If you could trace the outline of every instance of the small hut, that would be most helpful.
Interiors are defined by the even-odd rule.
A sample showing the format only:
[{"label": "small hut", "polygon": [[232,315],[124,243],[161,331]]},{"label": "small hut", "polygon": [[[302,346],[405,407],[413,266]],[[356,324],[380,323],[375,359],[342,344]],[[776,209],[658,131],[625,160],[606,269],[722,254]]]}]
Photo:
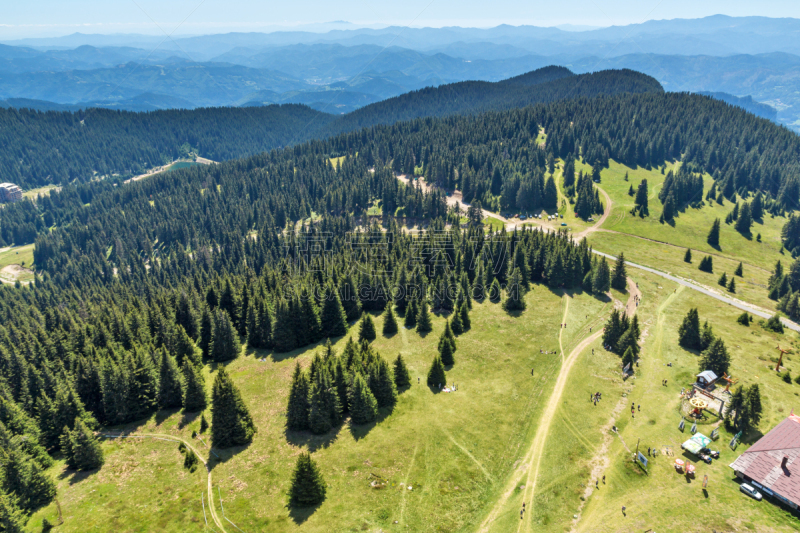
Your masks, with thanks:
[{"label": "small hut", "polygon": [[697,380],[697,386],[703,389],[707,389],[713,385],[718,379],[718,377],[712,370],[707,370],[702,372],[696,376]]}]

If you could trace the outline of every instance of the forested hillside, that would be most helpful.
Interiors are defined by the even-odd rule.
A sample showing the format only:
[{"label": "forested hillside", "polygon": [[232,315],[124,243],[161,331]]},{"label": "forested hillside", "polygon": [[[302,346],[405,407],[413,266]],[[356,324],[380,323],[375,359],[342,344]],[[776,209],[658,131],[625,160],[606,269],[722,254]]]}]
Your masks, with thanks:
[{"label": "forested hillside", "polygon": [[611,71],[579,76],[562,67],[547,67],[504,82],[465,82],[426,89],[365,107],[351,114],[337,117],[297,105],[237,108],[213,108],[135,113],[92,109],[74,113],[0,109],[0,136],[6,148],[0,155],[0,172],[4,179],[28,188],[54,183],[86,182],[98,176],[138,174],[147,168],[169,162],[192,149],[204,157],[217,161],[229,160],[312,139],[355,130],[363,127],[428,116],[440,116],[511,108],[559,99],[625,92],[663,91],[657,82],[649,77],[629,71]]}]

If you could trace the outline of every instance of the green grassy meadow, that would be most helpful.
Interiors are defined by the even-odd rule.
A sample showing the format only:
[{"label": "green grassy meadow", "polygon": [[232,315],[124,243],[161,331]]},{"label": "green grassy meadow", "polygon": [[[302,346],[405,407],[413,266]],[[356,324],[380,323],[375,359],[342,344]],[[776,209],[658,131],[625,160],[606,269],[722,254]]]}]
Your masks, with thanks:
[{"label": "green grassy meadow", "polygon": [[[317,348],[284,354],[249,352],[227,366],[246,400],[259,430],[251,446],[219,452],[221,462],[212,461],[214,486],[222,498],[226,516],[244,531],[368,531],[397,527],[412,531],[472,531],[505,482],[507,475],[527,448],[561,362],[560,354],[539,354],[540,349],[558,353],[558,335],[566,304],[562,294],[537,285],[527,296],[528,310],[512,317],[492,302],[476,303],[471,313],[472,329],[459,337],[455,368],[447,372],[448,382],[458,384],[458,392],[433,394],[424,381],[444,324],[444,317],[434,317],[434,331],[424,337],[404,328],[390,339],[379,335],[374,345],[384,358],[393,359],[402,352],[412,376],[413,386],[401,394],[395,411],[383,413],[378,424],[351,427],[348,422],[328,435],[286,434],[284,414],[291,374],[297,360],[306,367]],[[202,519],[200,501],[204,472],[183,476],[182,461],[173,442],[153,441],[146,444],[105,442],[108,465],[118,464],[122,453],[141,445],[139,464],[160,464],[175,494],[196,492],[195,501],[178,498],[173,508],[167,506],[153,514],[142,513],[131,531],[153,531],[162,520],[186,525],[189,515]],[[163,486],[147,476],[129,477],[127,485],[102,485],[112,506],[99,505],[89,492],[101,489],[92,481],[64,486],[59,493],[65,518],[96,512],[98,521],[66,520],[61,531],[108,531],[100,524],[121,514],[122,502],[135,507],[129,496],[136,493],[144,506],[162,498]],[[311,450],[328,483],[328,499],[314,512],[291,512],[286,508],[288,480],[300,450]],[[585,334],[584,324],[597,324],[599,313],[607,314],[608,303],[581,293],[570,298],[569,317],[574,315],[575,329],[566,330],[562,340],[566,349]],[[180,413],[153,418],[135,429],[144,432],[188,436],[200,425],[198,416],[186,421]],[[57,514],[53,504],[38,513],[31,522]],[[386,489],[371,488],[371,480],[386,479]],[[61,476],[63,464],[53,467],[52,475]],[[340,352],[346,339],[339,339],[334,347]],[[380,332],[382,321],[378,316],[376,326]]]}]

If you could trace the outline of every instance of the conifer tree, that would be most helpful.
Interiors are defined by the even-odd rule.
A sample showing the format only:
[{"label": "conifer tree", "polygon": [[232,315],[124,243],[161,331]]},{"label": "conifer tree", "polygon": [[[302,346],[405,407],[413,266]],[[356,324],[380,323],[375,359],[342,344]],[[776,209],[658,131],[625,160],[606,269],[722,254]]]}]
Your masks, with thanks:
[{"label": "conifer tree", "polygon": [[432,330],[432,323],[429,311],[428,310],[428,305],[427,301],[423,299],[419,306],[417,315],[416,320],[416,331],[421,334],[429,332]]},{"label": "conifer tree", "polygon": [[711,228],[707,237],[707,243],[713,247],[719,247],[720,225],[720,220],[718,217],[713,223]]},{"label": "conifer tree", "polygon": [[610,271],[605,257],[601,257],[596,266],[592,280],[592,292],[599,295],[607,292],[610,288]]},{"label": "conifer tree", "polygon": [[396,389],[401,390],[411,386],[410,376],[406,365],[401,355],[399,353],[398,356],[394,363],[394,376]]},{"label": "conifer tree", "polygon": [[730,364],[730,357],[723,341],[719,338],[715,338],[708,347],[701,354],[699,363],[700,371],[711,370],[719,377],[728,372]]},{"label": "conifer tree", "polygon": [[181,328],[176,328],[176,332],[174,340],[174,351],[176,364],[180,367],[185,359],[196,365],[202,363],[202,354],[188,334]]},{"label": "conifer tree", "polygon": [[301,368],[299,362],[295,366],[288,400],[287,415],[287,426],[290,430],[297,431],[303,431],[309,429],[309,394],[310,386],[307,377]]},{"label": "conifer tree", "polygon": [[735,228],[740,234],[746,235],[750,233],[750,228],[753,222],[749,203],[744,203],[739,211],[738,217],[736,221]]},{"label": "conifer tree", "polygon": [[230,315],[221,306],[214,314],[214,318],[211,351],[211,358],[217,362],[224,362],[237,358],[241,351],[241,346],[237,330],[235,329]]},{"label": "conifer tree", "polygon": [[132,381],[131,396],[134,401],[132,412],[132,419],[141,419],[148,415],[156,409],[158,404],[158,373],[154,366],[150,354],[141,349],[135,349],[132,359]]},{"label": "conifer tree", "polygon": [[21,509],[29,512],[50,502],[56,495],[56,485],[40,465],[28,456],[20,448],[11,448],[3,451],[2,463],[0,461],[0,493],[9,493],[16,497],[16,501]]},{"label": "conifer tree", "polygon": [[686,252],[684,256],[684,262],[689,263],[693,262],[692,261],[692,258],[691,249],[687,248]]},{"label": "conifer tree", "polygon": [[751,321],[750,316],[747,312],[743,312],[737,319],[737,323],[738,323],[745,326],[749,326]]},{"label": "conifer tree", "polygon": [[293,315],[286,300],[282,299],[277,302],[273,324],[272,337],[273,346],[277,352],[287,352],[293,350],[297,347],[297,340],[294,329],[296,319]]},{"label": "conifer tree", "polygon": [[404,327],[408,328],[412,328],[416,327],[417,322],[416,322],[418,310],[415,299],[411,301],[407,307],[404,319]]},{"label": "conifer tree", "polygon": [[438,349],[440,352],[442,348],[442,344],[446,341],[450,343],[454,354],[457,348],[455,336],[450,326],[449,320],[445,322],[445,327],[439,341],[438,345]]},{"label": "conifer tree", "polygon": [[325,390],[320,382],[315,381],[312,385],[309,400],[308,425],[311,432],[317,435],[327,433],[333,426],[325,396]]},{"label": "conifer tree", "polygon": [[678,336],[679,344],[684,347],[690,349],[701,349],[702,344],[698,310],[695,308],[691,308],[688,312],[678,330]]},{"label": "conifer tree", "polygon": [[624,254],[621,252],[616,260],[611,281],[611,287],[612,287],[620,291],[625,291],[627,284],[627,276],[624,257]]},{"label": "conifer tree", "polygon": [[207,405],[207,395],[205,387],[205,379],[200,367],[192,364],[188,361],[184,361],[182,368],[184,386],[183,393],[183,407],[186,412],[195,412],[204,410]]},{"label": "conifer tree", "polygon": [[391,303],[386,305],[386,310],[383,315],[383,336],[390,336],[398,332],[398,326],[392,307],[393,307]]},{"label": "conifer tree", "polygon": [[502,294],[502,289],[499,282],[497,278],[494,278],[490,286],[489,293],[489,297],[492,302],[496,302],[500,301]]},{"label": "conifer tree", "polygon": [[363,313],[363,314],[359,329],[359,343],[365,340],[368,342],[375,340],[377,336],[375,327],[371,317],[367,312]]},{"label": "conifer tree", "polygon": [[312,507],[320,504],[325,500],[326,492],[326,486],[319,468],[308,453],[301,453],[298,457],[295,469],[293,473],[289,493],[289,504],[293,507]]},{"label": "conifer tree", "polygon": [[201,416],[200,428],[199,433],[203,434],[204,433],[208,430],[208,423],[204,413]]},{"label": "conifer tree", "polygon": [[453,366],[455,362],[453,352],[454,352],[453,345],[449,339],[443,337],[439,345],[439,349],[440,359],[442,363],[446,366]]},{"label": "conifer tree", "polygon": [[158,402],[160,407],[165,409],[181,407],[183,400],[183,386],[180,372],[175,358],[170,356],[164,348],[160,349],[161,355],[159,378],[159,385]]},{"label": "conifer tree", "polygon": [[457,306],[452,316],[452,320],[451,329],[455,335],[459,335],[463,333],[464,329],[463,322],[461,316],[461,307],[467,303],[463,302],[461,305]]},{"label": "conifer tree", "polygon": [[438,354],[434,359],[427,375],[427,385],[438,390],[440,386],[446,385],[446,378],[444,365],[440,356]]},{"label": "conifer tree", "polygon": [[25,518],[18,506],[17,499],[12,495],[0,490],[0,531],[7,533],[25,533]]},{"label": "conifer tree", "polygon": [[634,365],[636,356],[632,347],[628,346],[625,350],[622,359],[622,363],[623,367],[630,365],[629,371],[633,372]]},{"label": "conifer tree", "polygon": [[199,345],[203,357],[206,358],[210,357],[213,332],[213,322],[211,313],[208,307],[204,307],[201,315]]},{"label": "conifer tree", "polygon": [[634,202],[635,206],[634,209],[636,214],[643,218],[649,216],[648,201],[648,187],[647,180],[644,178],[638,186]]},{"label": "conifer tree", "polygon": [[66,428],[64,433],[61,438],[61,447],[67,460],[67,464],[70,468],[78,470],[93,470],[101,467],[104,462],[103,452],[99,441],[80,419],[76,419],[74,429],[70,430]]},{"label": "conifer tree", "polygon": [[326,290],[320,321],[323,335],[327,337],[338,337],[346,335],[348,326],[346,314],[338,293],[333,287],[329,285]]},{"label": "conifer tree", "polygon": [[726,286],[728,281],[727,275],[724,271],[718,280],[718,283],[719,285],[724,287]]},{"label": "conifer tree", "polygon": [[354,373],[349,400],[350,406],[351,419],[354,424],[359,425],[370,423],[376,419],[378,412],[378,407],[377,402],[373,394],[370,390],[366,382],[360,373]]},{"label": "conifer tree", "polygon": [[727,287],[728,292],[733,293],[737,292],[736,291],[735,277],[731,277]]},{"label": "conifer tree", "polygon": [[507,296],[503,303],[504,310],[509,311],[523,311],[526,307],[526,303],[524,298],[525,294],[525,288],[519,269],[515,268],[512,273],[506,286],[507,292]]},{"label": "conifer tree", "polygon": [[211,432],[213,446],[219,448],[244,445],[250,443],[256,431],[254,423],[238,389],[236,388],[224,367],[220,367],[215,378],[212,394],[212,423]]},{"label": "conifer tree", "polygon": [[370,387],[377,402],[378,407],[383,408],[392,408],[396,404],[397,398],[397,389],[394,381],[394,377],[389,365],[383,358],[379,358],[377,364],[374,381],[371,379]]},{"label": "conifer tree", "polygon": [[735,277],[736,276],[743,277],[743,265],[741,261],[734,272]]},{"label": "conifer tree", "polygon": [[462,305],[460,310],[461,320],[464,331],[468,331],[471,327],[471,322],[469,316],[469,311],[466,303]]},{"label": "conifer tree", "polygon": [[713,260],[711,256],[705,256],[700,262],[699,266],[699,270],[710,273],[713,273]]}]

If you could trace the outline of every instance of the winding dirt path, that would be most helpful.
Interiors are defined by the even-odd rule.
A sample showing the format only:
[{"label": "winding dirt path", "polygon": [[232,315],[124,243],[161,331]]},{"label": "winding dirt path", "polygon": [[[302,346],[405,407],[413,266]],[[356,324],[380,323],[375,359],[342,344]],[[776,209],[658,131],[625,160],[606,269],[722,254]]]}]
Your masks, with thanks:
[{"label": "winding dirt path", "polygon": [[179,437],[167,434],[140,433],[136,434],[123,434],[101,433],[101,435],[107,438],[152,438],[182,443],[188,448],[192,450],[205,467],[207,472],[207,490],[208,496],[206,506],[215,524],[223,533],[227,533],[221,521],[218,516],[213,502],[212,473],[208,463],[191,443]]},{"label": "winding dirt path", "polygon": [[[564,361],[557,377],[555,386],[540,420],[534,437],[529,448],[521,462],[522,466],[515,471],[507,483],[505,490],[480,526],[478,531],[487,532],[504,508],[517,487],[524,481],[523,501],[528,509],[532,509],[533,502],[536,491],[536,485],[544,448],[550,428],[554,419],[568,380],[571,369],[582,352],[602,336],[602,328],[580,342]],[[634,297],[640,295],[633,280],[628,279],[629,297],[625,308],[630,312],[635,312],[636,307]],[[532,526],[530,519],[520,520],[518,531],[530,531]],[[559,335],[559,343],[562,347],[563,358],[562,329]],[[565,321],[569,306],[567,301],[564,316]]]}]

